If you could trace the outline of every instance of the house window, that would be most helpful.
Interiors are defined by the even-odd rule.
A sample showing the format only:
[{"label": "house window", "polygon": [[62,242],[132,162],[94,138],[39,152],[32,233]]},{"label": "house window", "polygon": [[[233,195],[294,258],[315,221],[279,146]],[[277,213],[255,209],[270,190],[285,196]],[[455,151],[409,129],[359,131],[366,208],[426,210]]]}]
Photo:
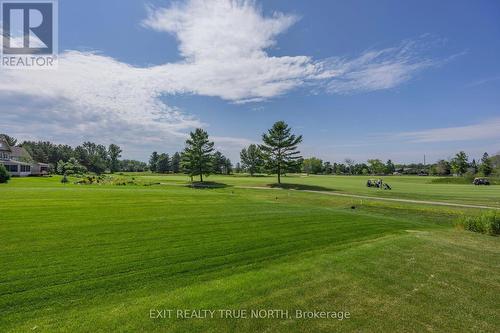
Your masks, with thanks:
[{"label": "house window", "polygon": [[18,172],[18,166],[16,165],[5,165],[5,169],[6,167],[7,171],[12,172]]},{"label": "house window", "polygon": [[21,165],[21,172],[30,172],[31,167],[28,165]]}]

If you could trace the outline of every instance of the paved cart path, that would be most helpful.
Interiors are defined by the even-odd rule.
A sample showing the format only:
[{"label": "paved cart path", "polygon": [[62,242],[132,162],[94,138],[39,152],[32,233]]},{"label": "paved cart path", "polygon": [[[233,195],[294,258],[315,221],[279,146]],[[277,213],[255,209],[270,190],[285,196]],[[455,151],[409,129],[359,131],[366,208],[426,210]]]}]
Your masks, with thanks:
[{"label": "paved cart path", "polygon": [[[500,207],[497,207],[481,205],[463,204],[446,202],[434,201],[416,200],[408,199],[388,198],[384,198],[371,196],[341,193],[326,191],[304,190],[293,190],[296,191],[314,193],[337,196],[365,199],[373,200],[388,201],[409,203],[434,205],[445,206],[459,207],[466,208],[491,209],[500,210]],[[235,188],[251,189],[270,190],[283,190],[285,189],[279,188],[262,187],[252,186],[235,186]]]},{"label": "paved cart path", "polygon": [[[448,202],[406,199],[390,198],[386,198],[363,195],[351,194],[334,192],[326,191],[306,190],[302,190],[288,189],[267,187],[255,186],[234,186],[234,188],[246,189],[269,190],[286,190],[302,192],[314,193],[327,195],[347,197],[363,199],[384,201],[401,202],[406,203],[423,204],[467,208],[487,209],[500,210],[500,207],[481,205],[464,204]],[[182,186],[186,186],[185,184],[161,183],[161,185]],[[197,185],[200,187],[206,187],[208,188],[213,186],[207,185]]]}]

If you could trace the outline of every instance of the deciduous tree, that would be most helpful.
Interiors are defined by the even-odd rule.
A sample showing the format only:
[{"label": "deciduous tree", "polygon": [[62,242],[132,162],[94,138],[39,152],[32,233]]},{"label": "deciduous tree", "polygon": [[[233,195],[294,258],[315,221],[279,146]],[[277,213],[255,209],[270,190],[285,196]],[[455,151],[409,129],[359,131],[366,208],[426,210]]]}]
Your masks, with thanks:
[{"label": "deciduous tree", "polygon": [[460,176],[466,173],[467,172],[468,162],[468,157],[464,151],[460,151],[460,152],[456,154],[454,158],[451,161],[451,168],[454,174],[456,174]]},{"label": "deciduous tree", "polygon": [[304,159],[302,163],[302,171],[308,174],[319,174],[323,172],[323,161],[320,159],[313,157],[305,159]]},{"label": "deciduous tree", "polygon": [[243,168],[252,176],[256,173],[260,172],[264,164],[262,153],[258,146],[254,144],[250,144],[247,148],[243,148],[240,153],[240,157]]},{"label": "deciduous tree", "polygon": [[0,164],[0,183],[6,183],[8,182],[10,178],[10,174],[7,171],[3,164]]},{"label": "deciduous tree", "polygon": [[366,162],[368,162],[370,169],[371,173],[374,174],[383,174],[385,171],[385,166],[380,159],[370,159]]},{"label": "deciduous tree", "polygon": [[119,170],[119,159],[121,156],[122,149],[117,145],[115,144],[110,144],[108,148],[109,163],[108,167],[111,173],[113,173]]}]

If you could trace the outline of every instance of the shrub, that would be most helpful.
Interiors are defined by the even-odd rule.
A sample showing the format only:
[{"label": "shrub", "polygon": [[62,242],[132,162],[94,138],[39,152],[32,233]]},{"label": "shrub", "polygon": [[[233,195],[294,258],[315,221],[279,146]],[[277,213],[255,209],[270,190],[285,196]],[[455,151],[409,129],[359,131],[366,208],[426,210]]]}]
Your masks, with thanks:
[{"label": "shrub", "polygon": [[0,164],[0,183],[6,183],[8,182],[10,178],[10,174],[7,171],[3,164]]},{"label": "shrub", "polygon": [[61,183],[65,184],[69,182],[68,178],[67,180],[67,176],[65,173],[62,179],[61,178]]},{"label": "shrub", "polygon": [[494,211],[489,211],[482,214],[478,216],[464,216],[459,219],[456,223],[457,226],[461,227],[466,230],[485,234],[494,235],[500,235],[500,212]]}]

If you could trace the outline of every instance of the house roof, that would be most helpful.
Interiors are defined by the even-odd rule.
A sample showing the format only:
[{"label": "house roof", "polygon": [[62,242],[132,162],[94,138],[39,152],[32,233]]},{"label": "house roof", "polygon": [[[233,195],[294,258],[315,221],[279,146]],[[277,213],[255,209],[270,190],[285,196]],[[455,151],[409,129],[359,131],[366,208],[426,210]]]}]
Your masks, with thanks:
[{"label": "house roof", "polygon": [[9,146],[9,145],[6,139],[1,136],[0,137],[0,151],[5,151],[10,152],[11,158],[15,160],[21,160],[27,162],[33,162],[33,160],[31,156],[25,148],[21,147],[13,146]]},{"label": "house roof", "polygon": [[11,150],[8,143],[7,142],[1,135],[0,137],[0,151],[8,151],[10,152]]},{"label": "house roof", "polygon": [[1,164],[8,165],[27,165],[31,166],[32,165],[31,163],[23,162],[15,160],[9,160],[5,161],[0,161]]},{"label": "house roof", "polygon": [[25,148],[21,147],[10,147],[13,159],[14,158],[22,158],[31,159],[31,157],[29,153],[27,152]]}]

